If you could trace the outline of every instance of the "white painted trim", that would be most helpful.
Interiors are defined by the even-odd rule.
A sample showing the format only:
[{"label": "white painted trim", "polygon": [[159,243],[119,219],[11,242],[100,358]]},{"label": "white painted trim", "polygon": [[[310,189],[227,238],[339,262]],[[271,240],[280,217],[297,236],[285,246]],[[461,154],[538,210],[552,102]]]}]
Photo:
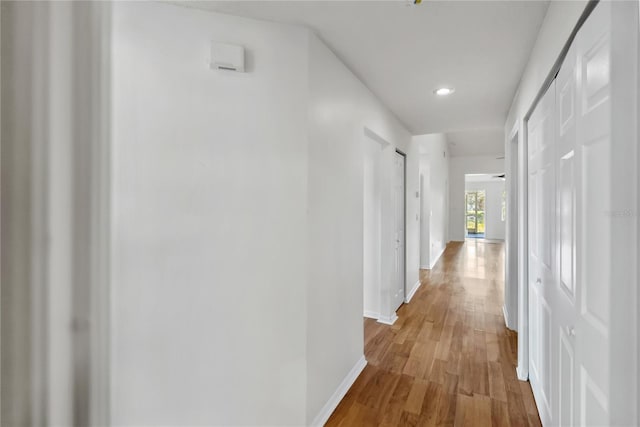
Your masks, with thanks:
[{"label": "white painted trim", "polygon": [[342,399],[346,394],[355,381],[366,366],[367,364],[364,354],[356,363],[340,384],[335,391],[322,408],[311,423],[311,426],[323,426],[327,421]]},{"label": "white painted trim", "polygon": [[[636,366],[637,370],[640,370],[640,351],[637,346],[640,346],[640,328],[637,328],[637,338],[636,347],[637,357]],[[637,44],[638,48],[637,57],[637,69],[640,70],[640,26],[639,24],[637,34]],[[637,96],[636,105],[640,107],[640,71],[637,75]],[[636,377],[638,378],[636,386],[637,396],[637,408],[640,408],[640,374]],[[640,239],[637,240],[636,255],[638,263],[635,265],[640,265]],[[637,174],[636,179],[638,180],[636,184],[638,190],[637,201],[640,201],[640,174]],[[640,312],[640,292],[637,292],[637,304],[636,313]],[[640,150],[637,150],[636,169],[640,166]],[[637,230],[640,230],[640,215],[637,215]],[[637,127],[637,135],[640,135],[640,120],[638,120]],[[638,0],[638,18],[640,23],[640,0]],[[638,414],[638,418],[640,419],[640,414]]]},{"label": "white painted trim", "polygon": [[394,312],[391,317],[381,316],[379,317],[377,321],[380,323],[388,325],[393,325],[398,318],[398,317],[395,312]]},{"label": "white painted trim", "polygon": [[363,316],[366,318],[375,319],[376,321],[379,317],[379,313],[371,311],[365,310],[364,311]]},{"label": "white painted trim", "polygon": [[517,377],[520,381],[528,381],[528,370],[526,371],[519,368],[521,367],[516,367],[516,371]]},{"label": "white painted trim", "polygon": [[518,184],[517,168],[519,161],[518,155],[521,145],[520,121],[516,120],[505,142],[505,164],[506,180],[505,184],[507,193],[506,206],[507,212],[505,238],[505,274],[504,299],[508,314],[508,327],[519,332],[518,317],[518,279],[519,281],[518,272],[518,201],[517,196],[519,182]]},{"label": "white painted trim", "polygon": [[421,285],[421,281],[419,279],[414,285],[410,291],[408,293],[405,298],[405,303],[409,303],[413,297],[420,286]]},{"label": "white painted trim", "polygon": [[431,269],[430,266],[425,266],[421,265],[420,268],[421,269],[425,270],[429,270]]},{"label": "white painted trim", "polygon": [[517,351],[517,366],[520,377],[529,377],[529,317],[528,258],[529,254],[528,231],[528,118],[524,120],[518,119],[516,123],[520,126],[517,156],[518,169],[517,184],[518,193],[516,202],[518,213],[517,233],[518,237],[517,248],[518,281],[517,286],[518,290],[517,305],[518,324]]},{"label": "white painted trim", "polygon": [[90,292],[91,314],[90,327],[91,331],[90,354],[91,367],[89,372],[90,378],[90,392],[88,420],[91,425],[110,425],[111,415],[111,308],[111,168],[111,69],[97,64],[111,64],[111,31],[112,5],[109,2],[94,4],[87,10],[92,29],[92,62],[95,66],[92,77],[93,95],[92,115],[94,140],[91,149],[92,172],[90,225],[91,239],[94,249],[91,254],[91,288]]}]

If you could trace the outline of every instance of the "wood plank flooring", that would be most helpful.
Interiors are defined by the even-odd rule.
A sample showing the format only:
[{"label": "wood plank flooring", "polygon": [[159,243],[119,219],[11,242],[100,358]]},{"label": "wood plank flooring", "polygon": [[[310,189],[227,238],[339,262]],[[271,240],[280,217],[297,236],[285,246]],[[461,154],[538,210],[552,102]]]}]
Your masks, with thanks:
[{"label": "wood plank flooring", "polygon": [[470,240],[464,243],[451,243],[434,269],[421,271],[421,286],[409,304],[404,304],[398,311],[399,318],[392,327],[365,318],[365,354],[368,364],[327,422],[328,426],[540,426],[540,421],[529,383],[518,381],[515,373],[517,335],[506,328],[502,312],[504,279],[504,244]]}]

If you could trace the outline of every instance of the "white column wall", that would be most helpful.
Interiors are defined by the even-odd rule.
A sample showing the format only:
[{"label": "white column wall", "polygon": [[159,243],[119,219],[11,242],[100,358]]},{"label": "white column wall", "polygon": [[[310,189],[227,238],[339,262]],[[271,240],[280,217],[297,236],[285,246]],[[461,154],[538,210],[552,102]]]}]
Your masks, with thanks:
[{"label": "white column wall", "polygon": [[[300,425],[306,423],[307,267],[307,103],[308,82],[307,31],[301,28],[200,11],[161,3],[117,2],[113,4],[112,88],[113,92],[112,275],[111,422],[115,425]],[[210,70],[210,42],[223,41],[246,46],[248,71],[244,74]]]}]

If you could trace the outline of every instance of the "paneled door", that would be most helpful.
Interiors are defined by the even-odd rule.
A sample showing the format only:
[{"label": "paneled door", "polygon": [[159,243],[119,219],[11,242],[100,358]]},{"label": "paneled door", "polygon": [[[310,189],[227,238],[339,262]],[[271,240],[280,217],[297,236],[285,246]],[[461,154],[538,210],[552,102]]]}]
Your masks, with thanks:
[{"label": "paneled door", "polygon": [[557,171],[557,184],[556,201],[558,206],[556,226],[558,230],[557,281],[558,295],[555,328],[558,333],[556,338],[558,363],[557,369],[558,385],[558,406],[556,414],[557,425],[570,426],[575,425],[577,421],[575,415],[576,409],[575,364],[576,360],[575,337],[577,278],[576,274],[578,229],[577,207],[578,197],[577,189],[580,183],[580,164],[581,152],[579,148],[577,131],[579,96],[577,58],[578,40],[571,47],[556,79],[556,98],[557,104],[556,121],[557,146],[555,164]]},{"label": "paneled door", "polygon": [[392,287],[392,299],[394,310],[397,310],[404,301],[405,295],[405,156],[397,151],[394,158],[394,183],[393,188],[394,210],[394,244],[395,248],[394,283]]},{"label": "paneled door", "polygon": [[556,155],[558,174],[558,279],[559,294],[557,307],[559,403],[558,420],[559,425],[610,425],[609,402],[609,314],[611,286],[610,274],[611,264],[611,166],[611,5],[605,2],[598,5],[580,31],[557,77],[558,149]]},{"label": "paneled door", "polygon": [[611,2],[600,2],[577,35],[556,78],[536,108],[529,121],[529,265],[530,379],[543,425],[612,425],[614,415],[610,410],[614,373],[624,368],[611,365],[610,357],[612,274],[612,215],[615,210],[612,204],[612,163]]},{"label": "paneled door", "polygon": [[555,275],[556,263],[556,239],[555,218],[556,200],[555,169],[554,165],[556,148],[555,141],[555,82],[553,82],[537,106],[529,121],[528,131],[529,225],[529,321],[530,328],[529,341],[530,356],[529,361],[529,372],[532,389],[536,398],[541,419],[544,425],[554,424],[554,365],[557,361],[557,342],[554,338],[554,303],[556,299]]}]

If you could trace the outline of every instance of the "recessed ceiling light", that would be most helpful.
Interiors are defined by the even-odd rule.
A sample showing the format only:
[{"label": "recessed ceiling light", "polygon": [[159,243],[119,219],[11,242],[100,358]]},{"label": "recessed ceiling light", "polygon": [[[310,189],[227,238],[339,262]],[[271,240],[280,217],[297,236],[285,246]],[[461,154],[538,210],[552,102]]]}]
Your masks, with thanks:
[{"label": "recessed ceiling light", "polygon": [[451,94],[455,92],[455,90],[454,88],[446,87],[442,87],[435,90],[434,89],[434,93],[439,96],[446,96]]}]

